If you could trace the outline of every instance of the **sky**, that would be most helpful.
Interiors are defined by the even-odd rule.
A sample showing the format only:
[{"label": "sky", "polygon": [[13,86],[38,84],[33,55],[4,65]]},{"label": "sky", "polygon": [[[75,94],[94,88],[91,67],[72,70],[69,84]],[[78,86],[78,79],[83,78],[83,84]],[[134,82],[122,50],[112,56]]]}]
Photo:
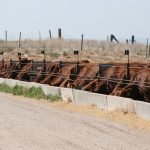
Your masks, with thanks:
[{"label": "sky", "polygon": [[82,33],[86,39],[106,39],[107,35],[114,34],[118,38],[126,39],[131,37],[131,35],[135,35],[135,37],[141,38],[145,38],[150,37],[150,17],[149,19],[150,11],[150,0],[0,0],[0,38],[4,37],[5,30],[9,31],[8,32],[8,38],[13,39],[18,38],[20,30],[22,33],[22,38],[37,38],[40,30],[42,38],[48,37],[48,30],[50,29],[53,37],[57,37],[58,28],[62,28],[62,33],[64,38],[80,38]]}]

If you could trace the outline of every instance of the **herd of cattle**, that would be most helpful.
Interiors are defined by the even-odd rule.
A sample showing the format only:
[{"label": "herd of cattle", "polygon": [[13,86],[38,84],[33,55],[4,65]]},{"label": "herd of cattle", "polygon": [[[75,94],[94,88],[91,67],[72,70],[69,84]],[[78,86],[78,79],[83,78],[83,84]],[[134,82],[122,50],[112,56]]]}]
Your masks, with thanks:
[{"label": "herd of cattle", "polygon": [[14,79],[31,82],[36,82],[44,84],[48,84],[52,86],[56,86],[72,88],[98,93],[118,96],[127,97],[137,100],[145,101],[146,102],[150,102],[150,64],[130,63],[130,67],[123,63],[97,64],[92,64],[87,61],[73,62],[44,62],[46,61],[40,62],[34,62],[25,58],[26,59],[22,58],[18,61],[0,62],[0,77]]}]

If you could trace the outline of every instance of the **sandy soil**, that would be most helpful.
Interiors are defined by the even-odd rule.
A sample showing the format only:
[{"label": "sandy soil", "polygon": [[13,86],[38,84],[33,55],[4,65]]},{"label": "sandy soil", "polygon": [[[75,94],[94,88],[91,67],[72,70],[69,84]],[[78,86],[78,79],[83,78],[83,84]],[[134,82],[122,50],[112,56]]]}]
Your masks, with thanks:
[{"label": "sandy soil", "polygon": [[53,104],[49,104],[45,102],[40,102],[20,97],[16,97],[6,94],[0,93],[0,150],[56,150],[78,150],[104,150],[124,150],[128,149],[133,150],[148,150],[150,146],[150,132],[143,132],[136,129],[132,129],[126,126],[108,119],[97,117],[92,116],[63,109]]}]

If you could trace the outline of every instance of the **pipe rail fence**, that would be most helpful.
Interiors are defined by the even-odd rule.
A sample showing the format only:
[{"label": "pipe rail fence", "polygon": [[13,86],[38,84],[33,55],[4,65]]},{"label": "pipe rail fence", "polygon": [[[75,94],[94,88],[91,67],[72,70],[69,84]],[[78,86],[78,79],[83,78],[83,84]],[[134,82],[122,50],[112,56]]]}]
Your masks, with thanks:
[{"label": "pipe rail fence", "polygon": [[[134,84],[132,85],[142,86],[148,88],[150,88],[150,82],[145,82],[139,83],[141,82],[131,80],[127,78],[117,79],[119,78],[109,78],[105,77],[104,73],[107,69],[111,67],[112,68],[120,67],[125,69],[124,71],[127,69],[131,70],[134,69],[141,69],[142,72],[142,69],[150,70],[150,66],[146,68],[144,65],[138,66],[133,66],[127,67],[126,64],[122,65],[104,64],[102,64],[92,63],[92,65],[97,65],[98,70],[97,71],[96,75],[91,75],[93,76],[86,74],[88,75],[79,75],[80,73],[80,67],[86,66],[89,65],[89,63],[78,64],[80,63],[78,62],[65,62],[59,61],[55,63],[59,69],[57,70],[57,74],[53,69],[53,72],[49,72],[46,68],[48,65],[55,64],[50,61],[42,61],[44,62],[38,61],[34,61],[32,60],[28,62],[23,63],[19,61],[9,60],[11,61],[6,61],[2,60],[1,62],[0,60],[1,68],[1,73],[2,71],[20,74],[21,73],[27,73],[27,74],[32,76],[36,76],[40,73],[41,76],[44,76],[51,75],[56,77],[59,76],[65,80],[67,80],[69,76],[74,76],[77,78],[74,80],[72,80],[72,82],[76,80],[95,81],[93,80],[112,82],[118,84],[120,83],[126,85],[127,85],[130,83]],[[75,68],[74,73],[66,74],[59,72],[61,68],[69,66],[74,64]],[[28,71],[28,72],[21,69],[19,69],[19,70],[12,67],[14,65],[26,65],[30,63],[31,67]],[[6,64],[10,64],[10,68],[8,69],[4,69],[4,65]],[[102,66],[105,66],[103,69]],[[70,78],[69,80],[71,80]],[[91,65],[91,62],[90,64]]]}]

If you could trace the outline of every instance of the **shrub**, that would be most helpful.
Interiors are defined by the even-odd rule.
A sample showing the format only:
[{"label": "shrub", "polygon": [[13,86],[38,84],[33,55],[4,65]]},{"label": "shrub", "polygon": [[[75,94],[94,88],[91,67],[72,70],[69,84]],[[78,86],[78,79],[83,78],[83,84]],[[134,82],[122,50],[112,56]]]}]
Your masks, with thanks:
[{"label": "shrub", "polygon": [[64,57],[68,56],[68,52],[67,51],[63,51],[63,55]]},{"label": "shrub", "polygon": [[60,57],[60,54],[57,52],[50,52],[50,56],[56,58]]}]

